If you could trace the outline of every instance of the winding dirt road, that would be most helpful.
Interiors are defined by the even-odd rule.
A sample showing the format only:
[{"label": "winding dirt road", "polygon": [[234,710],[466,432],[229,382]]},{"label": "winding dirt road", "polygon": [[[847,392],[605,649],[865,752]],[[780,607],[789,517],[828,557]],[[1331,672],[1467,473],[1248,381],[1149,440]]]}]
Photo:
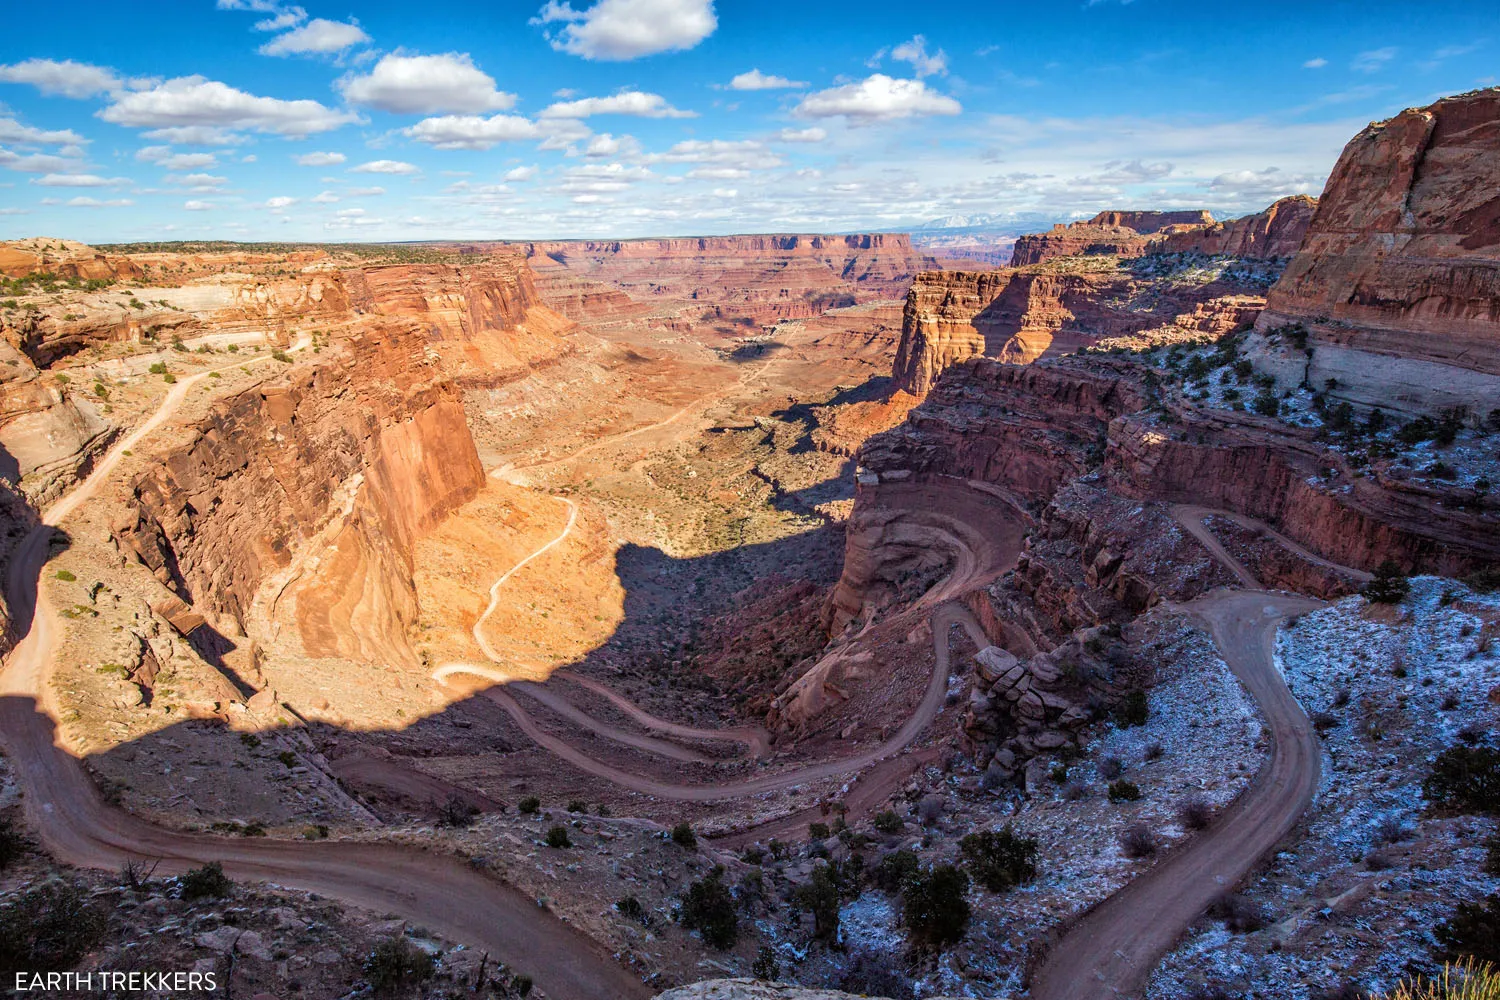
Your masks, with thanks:
[{"label": "winding dirt road", "polygon": [[82,866],[112,868],[132,858],[161,858],[164,871],[176,871],[217,859],[234,878],[260,879],[313,891],[379,912],[397,912],[455,940],[489,950],[495,957],[529,973],[548,995],[565,1000],[594,1000],[601,997],[644,998],[652,992],[592,941],[526,897],[449,856],[386,845],[230,839],[187,835],[156,827],[105,804],[77,758],[57,744],[55,714],[46,680],[57,643],[53,608],[37,582],[48,559],[55,527],[96,494],[128,450],[169,419],[201,375],[174,386],[154,415],[114,446],[86,480],[46,512],[43,522],[22,540],[12,557],[5,583],[17,627],[30,627],[8,656],[0,679],[0,731],[22,792],[25,811],[45,847],[59,860]]},{"label": "winding dirt road", "polygon": [[[1263,861],[1294,828],[1312,801],[1321,779],[1322,750],[1312,726],[1276,668],[1272,650],[1279,620],[1324,606],[1320,600],[1255,591],[1220,590],[1182,606],[1204,622],[1224,659],[1266,716],[1273,739],[1273,749],[1248,789],[1216,817],[1211,826],[1085,914],[1048,948],[1029,985],[1032,1000],[1102,1000],[1132,995],[1141,988],[1160,959],[1218,896],[1228,891]],[[1186,506],[1175,510],[1178,521],[1250,588],[1259,584],[1202,524],[1205,514],[1221,512]]]}]

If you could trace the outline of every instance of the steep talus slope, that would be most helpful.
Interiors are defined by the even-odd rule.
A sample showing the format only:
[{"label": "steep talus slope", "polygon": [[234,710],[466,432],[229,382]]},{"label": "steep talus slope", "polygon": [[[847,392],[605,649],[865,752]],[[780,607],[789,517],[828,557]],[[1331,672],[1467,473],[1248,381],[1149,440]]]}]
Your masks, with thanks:
[{"label": "steep talus slope", "polygon": [[1224,254],[1253,259],[1288,258],[1297,254],[1317,206],[1317,199],[1301,194],[1278,200],[1262,212],[1204,226],[1173,226],[1159,239],[1153,241],[1148,249],[1149,253],[1170,253],[1193,252],[1215,255]]},{"label": "steep talus slope", "polygon": [[1493,183],[1500,171],[1500,87],[1443,99],[1368,127],[1348,143],[1331,175],[1299,252],[1268,296],[1267,308],[1256,325],[1264,355],[1257,364],[1281,377],[1305,362],[1302,344],[1273,343],[1277,331],[1296,324],[1306,331],[1312,360],[1307,376],[1317,386],[1336,378],[1335,394],[1353,402],[1419,412],[1460,405],[1483,414],[1500,406],[1500,205]]},{"label": "steep talus slope", "polygon": [[[478,492],[485,478],[466,425],[461,396],[426,355],[426,334],[410,324],[391,323],[352,338],[347,355],[292,369],[285,383],[253,389],[221,403],[194,430],[191,440],[163,455],[159,465],[132,483],[134,517],[115,527],[118,539],[184,599],[210,615],[222,631],[242,635],[258,591],[274,574],[291,569],[270,609],[274,616],[295,621],[308,654],[410,662],[405,631],[417,619],[411,553],[416,537]],[[304,564],[297,560],[302,547],[316,537],[322,550]]]},{"label": "steep talus slope", "polygon": [[1171,331],[1179,335],[1217,335],[1254,320],[1262,304],[1264,271],[1242,273],[1221,263],[1196,275],[1189,260],[1184,268],[1154,265],[1169,258],[1129,259],[1086,256],[991,272],[924,272],[917,276],[907,297],[901,340],[893,370],[893,388],[924,396],[947,366],[981,356],[1023,364],[1069,352],[1104,339],[1157,330]]}]

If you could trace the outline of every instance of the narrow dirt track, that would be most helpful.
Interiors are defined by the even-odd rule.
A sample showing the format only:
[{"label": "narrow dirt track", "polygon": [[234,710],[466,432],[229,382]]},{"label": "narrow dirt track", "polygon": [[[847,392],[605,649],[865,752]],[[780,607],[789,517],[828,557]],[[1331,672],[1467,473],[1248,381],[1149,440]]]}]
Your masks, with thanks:
[{"label": "narrow dirt track", "polygon": [[0,731],[23,794],[23,805],[44,846],[59,860],[81,866],[111,868],[133,858],[161,858],[164,871],[176,871],[217,859],[233,877],[265,880],[312,891],[380,912],[398,912],[455,940],[486,949],[502,961],[528,972],[548,995],[564,1000],[648,997],[652,992],[593,942],[520,893],[447,856],[385,845],[226,839],[186,835],[153,826],[104,803],[76,757],[55,742],[56,723],[46,680],[56,645],[54,613],[38,581],[49,556],[53,528],[99,491],[125,452],[170,418],[200,375],[176,385],[153,416],[116,444],[82,484],[47,511],[42,523],[25,537],[13,554],[6,580],[7,595],[20,628],[29,617],[30,628],[6,658],[0,678]]},{"label": "narrow dirt track", "polygon": [[[1266,716],[1273,738],[1273,749],[1249,788],[1215,818],[1211,826],[1088,912],[1051,946],[1030,981],[1032,1000],[1102,1000],[1131,995],[1139,991],[1158,962],[1211,903],[1259,865],[1295,827],[1319,788],[1323,751],[1312,726],[1275,667],[1273,652],[1277,626],[1282,617],[1323,607],[1321,600],[1255,591],[1218,591],[1182,606],[1205,623],[1221,655]],[[1206,509],[1186,506],[1173,511],[1179,522],[1248,587],[1259,583],[1202,524]]]}]

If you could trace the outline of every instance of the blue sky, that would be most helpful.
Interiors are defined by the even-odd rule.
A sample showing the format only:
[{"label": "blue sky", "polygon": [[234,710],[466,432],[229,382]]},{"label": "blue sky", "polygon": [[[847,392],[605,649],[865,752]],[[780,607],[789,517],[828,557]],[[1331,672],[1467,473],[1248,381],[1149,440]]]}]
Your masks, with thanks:
[{"label": "blue sky", "polygon": [[12,4],[0,46],[0,239],[42,234],[96,242],[155,239],[352,240],[617,236],[902,228],[949,216],[1039,213],[1065,220],[1109,207],[1207,207],[1222,215],[1252,211],[1287,193],[1317,193],[1344,142],[1367,122],[1451,93],[1497,84],[1500,20],[1494,2],[1216,4],[1168,0],[956,3],[699,0],[345,3],[217,0],[139,5],[77,1],[66,6]]}]

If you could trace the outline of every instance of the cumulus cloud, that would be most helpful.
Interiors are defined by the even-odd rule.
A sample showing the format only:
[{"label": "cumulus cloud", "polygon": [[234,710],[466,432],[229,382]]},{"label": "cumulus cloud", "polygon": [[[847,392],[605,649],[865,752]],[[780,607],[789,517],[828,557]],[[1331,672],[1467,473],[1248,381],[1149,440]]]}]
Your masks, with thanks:
[{"label": "cumulus cloud", "polygon": [[934,53],[929,54],[926,49],[926,38],[919,34],[908,41],[891,48],[890,55],[893,60],[906,62],[912,65],[915,75],[919,78],[934,75],[947,75],[947,57],[944,51],[940,49]]},{"label": "cumulus cloud", "polygon": [[754,91],[776,89],[801,88],[807,86],[807,82],[791,80],[781,76],[763,74],[757,67],[747,72],[741,73],[732,78],[729,84],[730,89],[742,91]]},{"label": "cumulus cloud", "polygon": [[1365,73],[1374,73],[1384,68],[1387,63],[1394,59],[1398,51],[1397,47],[1384,47],[1359,53],[1352,62],[1351,67],[1355,71]]},{"label": "cumulus cloud", "polygon": [[538,175],[538,168],[533,165],[512,168],[504,174],[503,179],[508,182],[520,182],[532,180]]},{"label": "cumulus cloud", "polygon": [[80,145],[88,141],[73,130],[45,130],[25,125],[13,118],[0,118],[0,142],[15,142],[46,145]]},{"label": "cumulus cloud", "polygon": [[639,142],[632,136],[627,135],[616,137],[609,133],[602,133],[592,137],[583,149],[584,157],[595,159],[637,155],[641,149]]},{"label": "cumulus cloud", "polygon": [[412,175],[421,172],[416,165],[406,162],[387,159],[382,159],[368,162],[352,168],[350,172],[355,173],[366,173],[392,175]]},{"label": "cumulus cloud", "polygon": [[859,124],[929,115],[958,115],[962,109],[958,101],[929,89],[923,81],[892,78],[877,72],[862,81],[815,92],[802,100],[794,110],[794,114],[810,118],[846,117],[851,123]]},{"label": "cumulus cloud", "polygon": [[377,186],[369,187],[357,187],[348,189],[346,193],[350,197],[361,197],[382,195],[386,193],[385,188]]},{"label": "cumulus cloud", "polygon": [[623,61],[662,52],[690,49],[710,35],[718,27],[713,0],[600,0],[587,10],[577,11],[565,0],[548,0],[530,23],[542,25],[560,23],[560,29],[544,33],[554,49],[592,60]]},{"label": "cumulus cloud", "polygon": [[665,153],[655,155],[653,159],[660,162],[701,164],[726,170],[740,171],[733,177],[739,177],[752,170],[770,169],[784,165],[784,159],[755,140],[685,140],[674,145]]},{"label": "cumulus cloud", "polygon": [[1306,61],[1302,64],[1303,68],[1312,69],[1317,69],[1322,68],[1328,65],[1328,59],[1321,57],[1315,57]]},{"label": "cumulus cloud", "polygon": [[541,133],[536,124],[523,117],[498,114],[487,118],[476,115],[448,115],[424,119],[413,126],[403,129],[402,133],[408,137],[440,149],[486,150],[501,142],[539,138]]},{"label": "cumulus cloud", "polygon": [[77,169],[81,164],[78,159],[49,154],[19,154],[11,150],[0,147],[0,167],[18,172],[41,173],[66,172]]},{"label": "cumulus cloud", "polygon": [[202,127],[231,130],[247,130],[289,136],[304,136],[333,130],[357,118],[352,113],[333,110],[311,99],[287,100],[256,96],[198,75],[172,79],[140,91],[115,94],[111,104],[99,112],[99,117],[108,122],[129,127],[150,128]]},{"label": "cumulus cloud", "polygon": [[624,190],[638,182],[650,179],[654,176],[646,167],[626,165],[617,162],[608,164],[592,164],[568,169],[558,189],[570,193],[610,193]]},{"label": "cumulus cloud", "polygon": [[311,199],[313,202],[322,204],[337,203],[340,199],[338,195],[330,191],[324,191]]},{"label": "cumulus cloud", "polygon": [[191,173],[183,175],[169,175],[167,181],[173,184],[191,188],[195,192],[214,192],[228,182],[226,177],[202,173]]},{"label": "cumulus cloud", "polygon": [[147,146],[137,151],[135,158],[140,161],[154,163],[169,171],[197,170],[217,166],[218,158],[212,153],[176,153],[168,146]]},{"label": "cumulus cloud", "polygon": [[1144,163],[1139,159],[1130,161],[1111,161],[1105,164],[1103,172],[1087,179],[1102,184],[1130,184],[1141,183],[1163,179],[1173,173],[1174,165],[1169,162]]},{"label": "cumulus cloud", "polygon": [[594,97],[556,103],[545,108],[540,115],[545,118],[570,118],[577,119],[606,114],[627,115],[651,118],[686,118],[697,117],[695,112],[680,110],[670,105],[661,95],[636,91],[624,91],[607,97]]},{"label": "cumulus cloud", "polygon": [[327,54],[341,52],[355,45],[371,42],[370,37],[353,21],[347,23],[317,18],[281,35],[260,47],[259,51],[264,55],[279,56],[298,54]]},{"label": "cumulus cloud", "polygon": [[297,203],[298,199],[290,196],[278,196],[267,199],[265,206],[274,210],[283,209]]},{"label": "cumulus cloud", "polygon": [[1318,178],[1296,173],[1287,173],[1273,166],[1258,170],[1246,169],[1222,173],[1214,177],[1207,185],[1209,191],[1221,196],[1243,202],[1266,203],[1294,194],[1316,194],[1322,184]]},{"label": "cumulus cloud", "polygon": [[346,161],[346,157],[343,153],[318,151],[310,153],[294,156],[294,161],[300,166],[319,167],[341,164]]},{"label": "cumulus cloud", "polygon": [[344,77],[337,85],[344,97],[351,103],[393,113],[409,114],[466,113],[507,110],[515,104],[516,95],[499,91],[493,78],[478,68],[466,52],[434,55],[407,55],[396,53],[383,56],[369,74]]},{"label": "cumulus cloud", "polygon": [[825,129],[815,126],[804,129],[783,128],[775,135],[780,142],[797,143],[816,143],[827,139],[827,133]]},{"label": "cumulus cloud", "polygon": [[184,203],[184,209],[190,211],[208,211],[217,208],[215,204],[211,202],[198,200],[190,200]]},{"label": "cumulus cloud", "polygon": [[106,178],[91,174],[69,174],[49,173],[34,179],[30,182],[41,186],[56,187],[106,187],[129,183],[128,178]]},{"label": "cumulus cloud", "polygon": [[46,95],[83,99],[97,94],[115,91],[123,87],[123,82],[113,70],[70,60],[61,61],[33,58],[18,63],[0,66],[0,82],[30,84]]},{"label": "cumulus cloud", "polygon": [[65,204],[70,207],[85,207],[94,208],[128,206],[134,204],[132,200],[123,198],[119,199],[100,200],[87,196],[78,196],[68,200]]},{"label": "cumulus cloud", "polygon": [[146,138],[176,144],[222,146],[237,145],[246,142],[245,138],[226,128],[207,126],[174,126],[154,129],[143,133]]}]

